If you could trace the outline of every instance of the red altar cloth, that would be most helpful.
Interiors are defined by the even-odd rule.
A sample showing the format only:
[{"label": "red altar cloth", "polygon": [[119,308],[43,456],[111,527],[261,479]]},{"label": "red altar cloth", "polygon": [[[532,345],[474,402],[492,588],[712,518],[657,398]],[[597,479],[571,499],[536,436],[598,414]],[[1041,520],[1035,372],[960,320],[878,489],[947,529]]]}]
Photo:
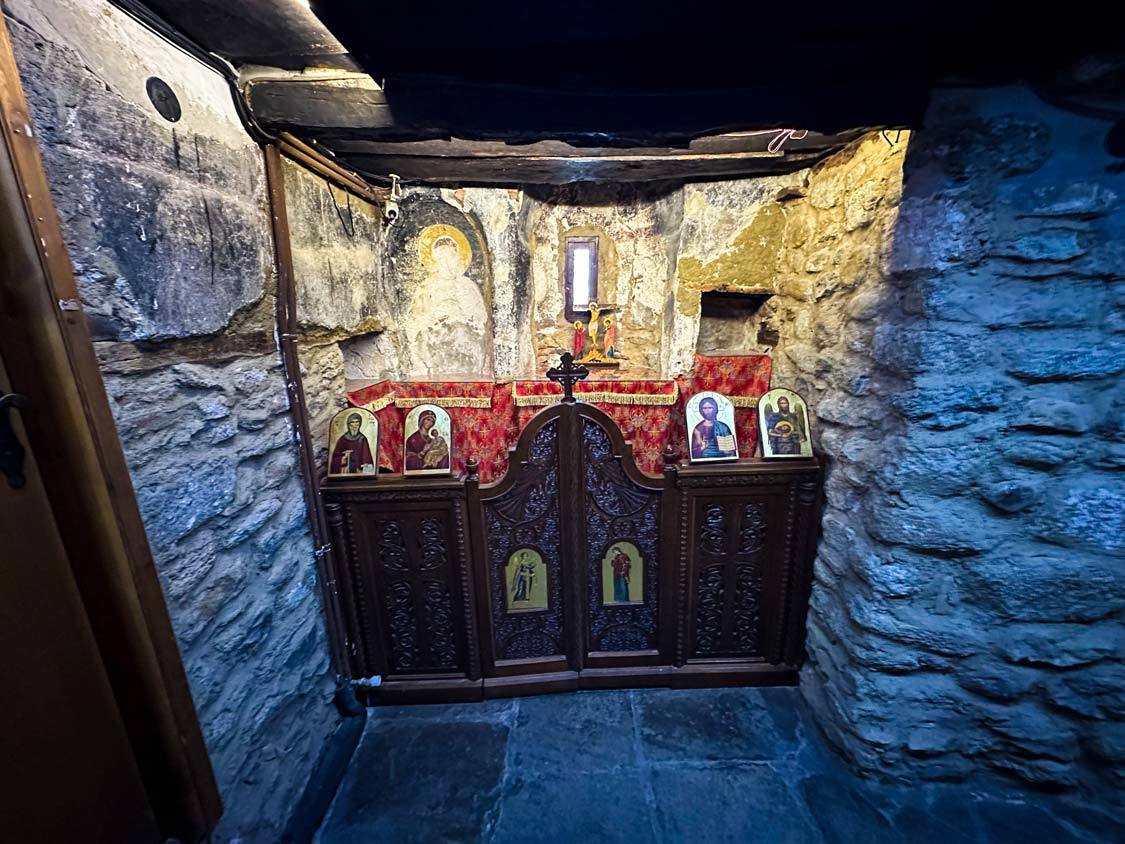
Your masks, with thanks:
[{"label": "red altar cloth", "polygon": [[[670,442],[676,443],[677,431],[684,431],[682,395],[678,383],[671,380],[642,380],[638,381],[584,381],[575,385],[575,394],[608,414],[620,428],[626,440],[632,443],[634,456],[641,471],[658,474],[662,471],[664,446]],[[558,384],[548,381],[516,381],[512,386],[520,431],[541,408],[560,399],[563,391]]]},{"label": "red altar cloth", "polygon": [[[481,483],[500,481],[507,469],[508,449],[516,443],[520,431],[539,410],[556,402],[563,394],[560,386],[550,381],[507,382],[381,382],[347,394],[351,404],[373,410],[380,422],[378,460],[380,467],[399,473],[403,469],[404,418],[412,407],[426,403],[442,406],[450,413],[453,427],[452,468],[455,474],[463,473],[468,457],[478,458]],[[696,356],[694,375],[673,380],[587,381],[576,384],[575,393],[611,416],[631,445],[640,470],[655,474],[662,472],[664,447],[671,443],[678,458],[686,458],[685,402],[693,393],[711,389],[729,397],[735,406],[735,419],[740,457],[752,457],[757,449],[758,435],[756,408],[758,397],[769,389],[771,361],[767,355],[710,357]]]},{"label": "red altar cloth", "polygon": [[400,382],[384,381],[347,394],[350,404],[373,410],[379,422],[379,466],[394,472],[403,471],[404,422],[410,409],[420,404],[434,404],[442,407],[450,413],[453,435],[451,467],[454,474],[464,473],[466,460],[471,456],[479,460],[481,482],[486,483],[501,479],[506,472],[508,447],[518,438],[510,384],[489,382]]}]

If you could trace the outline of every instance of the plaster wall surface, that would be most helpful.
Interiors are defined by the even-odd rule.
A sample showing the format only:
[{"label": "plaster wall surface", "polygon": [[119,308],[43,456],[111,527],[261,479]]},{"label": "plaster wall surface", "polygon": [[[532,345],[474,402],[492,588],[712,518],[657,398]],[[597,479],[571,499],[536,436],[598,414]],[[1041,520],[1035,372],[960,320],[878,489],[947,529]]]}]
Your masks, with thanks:
[{"label": "plaster wall surface", "polygon": [[373,371],[397,371],[396,332],[389,326],[401,319],[393,280],[383,274],[384,229],[379,208],[330,186],[323,178],[288,160],[283,159],[286,205],[289,226],[296,299],[299,356],[310,427],[318,466],[326,472],[329,422],[334,413],[346,406],[345,360],[351,348],[387,349],[388,354],[366,358]]},{"label": "plaster wall surface", "polygon": [[[53,194],[164,591],[225,806],[216,841],[276,842],[328,734],[337,723],[324,627],[274,323],[275,274],[262,153],[239,124],[227,85],[218,75],[156,37],[107,3],[84,0],[13,0],[3,5]],[[166,81],[179,98],[183,116],[174,124],[161,118],[146,96],[146,80],[154,75]]]}]

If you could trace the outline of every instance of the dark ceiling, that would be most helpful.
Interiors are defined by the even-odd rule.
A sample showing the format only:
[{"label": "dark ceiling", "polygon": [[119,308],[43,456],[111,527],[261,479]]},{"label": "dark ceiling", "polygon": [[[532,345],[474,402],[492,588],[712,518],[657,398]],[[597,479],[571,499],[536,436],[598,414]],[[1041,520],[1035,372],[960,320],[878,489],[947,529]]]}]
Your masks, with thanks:
[{"label": "dark ceiling", "polygon": [[[374,178],[395,172],[410,181],[508,183],[602,179],[707,178],[772,173],[807,166],[872,127],[916,127],[922,122],[930,91],[939,80],[989,85],[1023,79],[1083,110],[1122,116],[1124,65],[1111,22],[1077,14],[1036,17],[1030,6],[963,2],[879,4],[742,4],[738,10],[665,0],[573,1],[555,6],[529,0],[472,4],[311,0],[311,10],[300,0],[145,0],[145,6],[191,40],[237,65],[265,65],[292,70],[314,67],[367,71],[381,86],[320,78],[256,79],[244,89],[250,110],[265,129],[290,131],[335,153],[342,162]],[[776,128],[813,130],[786,138],[778,150]]]}]

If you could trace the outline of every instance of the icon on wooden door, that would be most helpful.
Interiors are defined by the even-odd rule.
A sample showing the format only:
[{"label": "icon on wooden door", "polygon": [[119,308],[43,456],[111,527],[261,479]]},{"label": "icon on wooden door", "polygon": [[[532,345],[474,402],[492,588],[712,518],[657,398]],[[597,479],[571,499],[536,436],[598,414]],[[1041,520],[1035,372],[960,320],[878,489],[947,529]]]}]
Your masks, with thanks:
[{"label": "icon on wooden door", "polygon": [[548,597],[547,572],[540,553],[530,548],[523,548],[515,551],[510,557],[505,570],[506,576],[507,608],[509,612],[516,612],[532,610],[545,610],[549,608]]},{"label": "icon on wooden door", "polygon": [[612,544],[607,551],[602,562],[602,605],[643,604],[643,560],[637,546],[631,542],[623,541]]}]

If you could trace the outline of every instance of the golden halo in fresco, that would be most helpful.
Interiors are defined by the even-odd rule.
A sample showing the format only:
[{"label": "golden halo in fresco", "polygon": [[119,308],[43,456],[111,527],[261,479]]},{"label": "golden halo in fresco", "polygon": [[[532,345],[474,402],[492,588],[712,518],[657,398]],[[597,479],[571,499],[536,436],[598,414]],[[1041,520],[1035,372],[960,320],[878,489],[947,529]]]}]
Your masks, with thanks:
[{"label": "golden halo in fresco", "polygon": [[419,234],[416,241],[416,246],[420,260],[424,269],[428,272],[434,268],[433,248],[441,241],[450,240],[456,246],[460,261],[460,270],[463,274],[467,269],[472,259],[472,249],[465,235],[456,227],[446,224],[435,224],[426,227]]}]

